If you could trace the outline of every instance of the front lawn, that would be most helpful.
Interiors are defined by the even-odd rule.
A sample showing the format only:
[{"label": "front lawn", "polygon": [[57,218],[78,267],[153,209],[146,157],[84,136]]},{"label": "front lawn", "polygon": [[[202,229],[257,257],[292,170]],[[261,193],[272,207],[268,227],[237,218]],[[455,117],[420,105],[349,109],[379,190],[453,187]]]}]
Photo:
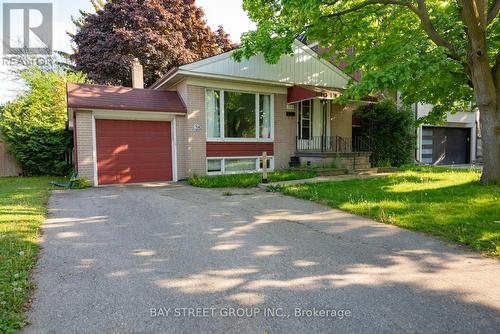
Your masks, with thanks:
[{"label": "front lawn", "polygon": [[270,188],[285,194],[310,200],[353,213],[372,218],[381,222],[428,233],[459,243],[464,244],[491,255],[500,256],[500,187],[496,185],[483,186],[479,182],[480,172],[468,170],[424,167],[416,167],[382,178],[358,179],[324,183],[293,185]]},{"label": "front lawn", "polygon": [[39,236],[40,226],[46,215],[46,206],[50,189],[48,177],[36,177],[30,178],[12,177],[7,178],[0,178],[0,333],[12,333],[25,325],[23,310],[27,302],[32,286],[29,275],[35,263],[38,249],[37,241]]},{"label": "front lawn", "polygon": [[[188,183],[193,186],[207,188],[243,188],[254,187],[261,183],[262,173],[251,173],[247,174],[234,174],[211,176],[193,176],[188,179]],[[277,171],[268,173],[268,182],[273,182],[303,179],[312,178],[316,176],[316,173],[312,171]]]}]

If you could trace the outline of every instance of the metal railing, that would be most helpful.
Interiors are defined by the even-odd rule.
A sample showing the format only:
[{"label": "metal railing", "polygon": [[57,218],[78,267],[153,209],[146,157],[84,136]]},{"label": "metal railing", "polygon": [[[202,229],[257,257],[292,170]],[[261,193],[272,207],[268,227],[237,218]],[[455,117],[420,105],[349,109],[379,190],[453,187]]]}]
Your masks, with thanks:
[{"label": "metal railing", "polygon": [[307,139],[302,139],[296,136],[296,152],[314,152],[337,153],[362,152],[366,152],[370,151],[370,146],[368,141],[361,137],[351,137],[329,136],[314,136]]}]

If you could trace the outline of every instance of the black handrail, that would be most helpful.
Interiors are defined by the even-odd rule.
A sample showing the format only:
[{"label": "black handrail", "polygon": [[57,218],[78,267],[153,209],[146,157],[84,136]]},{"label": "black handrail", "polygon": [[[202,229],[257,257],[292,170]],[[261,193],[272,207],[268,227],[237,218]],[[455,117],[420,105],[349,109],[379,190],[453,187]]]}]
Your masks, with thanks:
[{"label": "black handrail", "polygon": [[326,136],[313,136],[306,139],[297,137],[296,138],[296,152],[317,152],[338,153],[361,152],[370,152],[370,143],[363,138],[358,136],[354,137]]}]

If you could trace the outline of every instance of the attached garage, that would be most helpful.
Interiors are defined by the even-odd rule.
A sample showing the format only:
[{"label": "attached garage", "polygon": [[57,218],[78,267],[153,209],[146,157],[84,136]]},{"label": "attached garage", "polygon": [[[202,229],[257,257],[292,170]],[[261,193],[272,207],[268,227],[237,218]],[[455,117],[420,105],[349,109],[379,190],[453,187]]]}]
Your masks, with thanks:
[{"label": "attached garage", "polygon": [[96,124],[97,174],[99,184],[138,183],[144,182],[173,181],[171,122],[97,119]]},{"label": "attached garage", "polygon": [[422,162],[425,163],[439,165],[466,164],[470,163],[471,132],[471,128],[449,127],[438,127],[424,126],[422,129]]},{"label": "attached garage", "polygon": [[177,117],[185,117],[186,107],[176,92],[105,86],[68,84],[68,102],[70,123],[68,127],[73,129],[75,148],[75,161],[79,175],[90,179],[94,185],[177,181],[177,158],[176,123]]}]

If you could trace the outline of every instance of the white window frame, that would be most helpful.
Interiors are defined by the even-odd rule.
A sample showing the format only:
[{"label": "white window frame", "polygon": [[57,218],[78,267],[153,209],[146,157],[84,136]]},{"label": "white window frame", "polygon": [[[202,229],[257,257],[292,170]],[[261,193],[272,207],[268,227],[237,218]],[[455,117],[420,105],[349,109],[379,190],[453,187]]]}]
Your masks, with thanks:
[{"label": "white window frame", "polygon": [[[232,156],[230,157],[211,157],[207,158],[206,169],[207,175],[240,174],[249,174],[262,172],[262,168],[260,168],[260,162],[262,157],[258,156]],[[255,170],[247,171],[231,171],[225,172],[225,159],[231,160],[236,159],[255,159]],[[208,172],[208,160],[221,160],[221,171],[213,172]],[[275,166],[274,165],[274,156],[269,156],[267,157],[270,161],[270,168],[267,170],[270,172],[274,171]]]},{"label": "white window frame", "polygon": [[[299,119],[298,126],[298,136],[299,140],[309,140],[313,140],[313,120],[314,104],[312,99],[308,100],[306,100],[298,102],[298,114],[299,112],[298,119]],[[303,127],[304,129],[303,123],[304,119],[303,114],[303,102],[306,102],[304,101],[309,101],[309,116],[306,120],[310,121],[309,122],[309,137],[308,139],[304,139],[303,136]]]},{"label": "white window frame", "polygon": [[[217,88],[205,88],[205,101],[208,91],[220,91],[219,108],[220,114],[219,127],[220,137],[208,137],[208,122],[206,122],[206,129],[205,129],[207,141],[214,142],[274,142],[274,94],[268,93],[262,93],[249,91],[221,89]],[[255,94],[255,137],[249,138],[243,138],[225,137],[225,121],[224,98],[225,92],[232,92],[250,94]],[[270,138],[260,138],[260,95],[266,95],[270,96],[270,119],[271,117],[270,128],[271,134]],[[208,121],[208,110],[205,110],[205,116]]]}]

